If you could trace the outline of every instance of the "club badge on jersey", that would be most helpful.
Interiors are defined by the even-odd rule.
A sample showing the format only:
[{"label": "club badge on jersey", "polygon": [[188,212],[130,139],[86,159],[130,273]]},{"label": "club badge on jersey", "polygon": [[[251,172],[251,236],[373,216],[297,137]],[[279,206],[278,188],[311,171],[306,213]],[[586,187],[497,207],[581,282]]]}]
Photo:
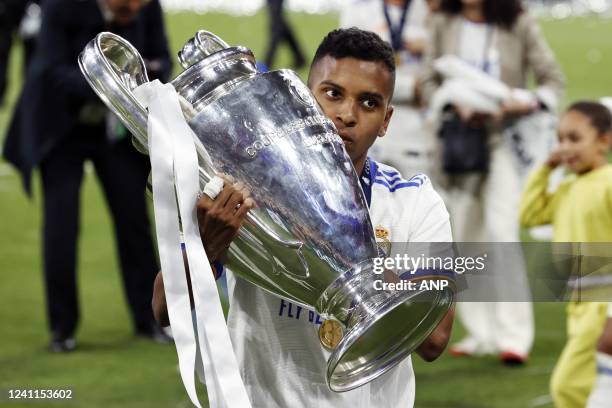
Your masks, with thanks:
[{"label": "club badge on jersey", "polygon": [[379,252],[381,251],[384,253],[383,256],[388,256],[391,252],[391,247],[392,245],[389,239],[389,229],[379,225],[375,227],[375,234],[377,241]]}]

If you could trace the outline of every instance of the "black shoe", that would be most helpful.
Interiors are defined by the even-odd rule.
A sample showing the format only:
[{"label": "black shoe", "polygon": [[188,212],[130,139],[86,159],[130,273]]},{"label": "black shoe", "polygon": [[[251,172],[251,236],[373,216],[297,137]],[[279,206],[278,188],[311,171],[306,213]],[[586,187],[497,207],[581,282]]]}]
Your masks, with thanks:
[{"label": "black shoe", "polygon": [[159,344],[168,344],[173,342],[172,337],[168,336],[164,330],[156,324],[155,324],[146,329],[138,329],[135,334],[139,337],[143,337],[148,338]]},{"label": "black shoe", "polygon": [[76,343],[74,338],[68,337],[69,338],[57,339],[52,339],[48,346],[48,351],[55,353],[66,353],[74,351],[76,348]]}]

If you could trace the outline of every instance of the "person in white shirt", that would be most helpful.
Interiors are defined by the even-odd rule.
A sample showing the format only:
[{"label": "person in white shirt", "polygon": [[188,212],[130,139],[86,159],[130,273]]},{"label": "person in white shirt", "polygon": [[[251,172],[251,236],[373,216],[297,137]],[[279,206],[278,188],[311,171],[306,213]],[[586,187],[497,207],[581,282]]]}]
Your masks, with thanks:
[{"label": "person in white shirt", "polygon": [[[323,39],[312,62],[308,85],[325,113],[335,124],[358,174],[370,209],[371,218],[380,240],[386,242],[451,242],[451,232],[448,212],[426,176],[421,174],[406,180],[393,168],[376,162],[368,157],[368,150],[377,138],[384,136],[393,112],[390,102],[393,90],[395,72],[392,48],[373,33],[353,28],[333,31]],[[323,348],[316,333],[322,320],[314,311],[304,309],[285,299],[274,296],[228,271],[229,307],[228,323],[233,346],[247,391],[254,407],[412,407],[414,403],[415,381],[410,357],[369,384],[347,392],[335,393],[328,388],[325,378],[326,364],[329,353]],[[251,208],[254,204],[240,186],[226,182],[222,192],[213,200],[204,194],[198,202],[198,216],[202,239],[211,262],[220,261],[223,252],[237,233],[246,213],[244,206]],[[453,308],[416,352],[427,361],[433,361],[442,353],[449,340],[454,314]],[[155,315],[161,324],[168,324],[161,272],[156,282],[153,298]],[[239,211],[235,210],[237,203],[242,204]]]},{"label": "person in white shirt", "polygon": [[429,130],[424,127],[423,112],[420,106],[417,78],[421,65],[423,52],[429,37],[427,26],[430,10],[425,0],[352,0],[345,3],[340,12],[340,28],[354,27],[375,32],[392,46],[394,52],[396,65],[396,78],[392,102],[394,106],[394,118],[389,126],[386,137],[378,140],[371,149],[370,154],[373,158],[395,167],[407,178],[420,173],[429,174],[434,165],[435,139]]}]

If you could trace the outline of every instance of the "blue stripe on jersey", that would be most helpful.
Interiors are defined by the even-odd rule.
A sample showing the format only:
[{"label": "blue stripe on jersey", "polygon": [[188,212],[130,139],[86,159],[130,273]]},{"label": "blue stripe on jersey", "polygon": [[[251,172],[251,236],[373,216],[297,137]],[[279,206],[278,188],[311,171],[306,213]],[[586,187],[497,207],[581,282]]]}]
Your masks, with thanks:
[{"label": "blue stripe on jersey", "polygon": [[394,183],[398,181],[406,181],[406,180],[401,178],[399,175],[393,178],[391,178],[383,176],[378,175],[377,177],[390,183],[390,184]]},{"label": "blue stripe on jersey", "polygon": [[422,174],[418,174],[409,179],[409,181],[417,182],[421,185],[425,182],[426,178],[426,176]]},{"label": "blue stripe on jersey", "polygon": [[391,192],[395,192],[396,190],[408,187],[420,187],[420,184],[412,182],[404,182],[396,184],[392,186],[382,179],[376,179],[375,178],[374,183],[382,185],[386,187]]},{"label": "blue stripe on jersey", "polygon": [[396,171],[388,171],[383,170],[379,171],[379,175],[381,172],[383,175],[390,176],[397,176],[400,174]]},{"label": "blue stripe on jersey", "polygon": [[386,171],[382,170],[377,172],[376,176],[378,179],[386,182],[391,186],[396,183],[401,182],[405,182],[408,180],[403,179],[399,173],[391,171]]},{"label": "blue stripe on jersey", "polygon": [[388,181],[393,181],[397,179],[401,179],[401,175],[400,174],[396,172],[384,171],[380,170],[375,176],[383,178]]}]

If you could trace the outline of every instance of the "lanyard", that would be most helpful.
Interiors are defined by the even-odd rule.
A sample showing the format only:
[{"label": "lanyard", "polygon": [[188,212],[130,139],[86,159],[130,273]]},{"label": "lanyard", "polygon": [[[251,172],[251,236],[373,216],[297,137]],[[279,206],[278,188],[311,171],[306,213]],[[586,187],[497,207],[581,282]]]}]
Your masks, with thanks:
[{"label": "lanyard", "polygon": [[407,12],[411,2],[411,0],[405,0],[404,4],[402,7],[402,12],[399,24],[394,25],[391,20],[388,9],[388,5],[383,0],[383,8],[384,14],[389,30],[391,41],[392,47],[395,53],[404,49],[404,45],[402,39],[402,32],[406,22]]},{"label": "lanyard", "polygon": [[490,70],[491,68],[490,53],[490,49],[492,45],[493,27],[489,26],[487,29],[484,49],[483,52],[482,71],[491,74]]},{"label": "lanyard", "polygon": [[372,174],[376,174],[377,168],[375,162],[368,157],[365,163],[363,173],[359,179],[363,191],[365,196],[368,207],[370,207],[371,203],[372,187]]}]

